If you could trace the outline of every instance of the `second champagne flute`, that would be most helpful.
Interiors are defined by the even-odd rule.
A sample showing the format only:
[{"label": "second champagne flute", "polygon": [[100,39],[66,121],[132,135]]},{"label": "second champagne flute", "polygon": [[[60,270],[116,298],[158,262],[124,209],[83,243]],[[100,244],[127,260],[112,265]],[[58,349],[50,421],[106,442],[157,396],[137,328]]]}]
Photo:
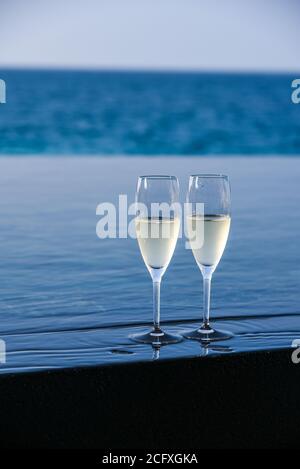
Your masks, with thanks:
[{"label": "second champagne flute", "polygon": [[189,188],[187,197],[188,207],[187,225],[188,235],[193,254],[197,264],[201,271],[203,278],[204,309],[203,314],[203,323],[200,328],[184,335],[186,338],[208,342],[232,338],[232,333],[216,330],[210,326],[210,302],[211,282],[212,276],[223,254],[227,241],[230,229],[231,219],[231,198],[229,181],[227,176],[218,174],[201,174],[191,176],[189,182]]},{"label": "second champagne flute", "polygon": [[130,336],[133,340],[138,342],[147,343],[158,346],[173,343],[180,342],[182,337],[164,332],[160,326],[160,290],[161,280],[169,264],[175,249],[180,229],[179,196],[179,184],[176,176],[161,176],[156,175],[152,176],[139,176],[136,195],[136,215],[135,222],[137,239],[142,256],[153,282],[153,329],[149,332]]}]

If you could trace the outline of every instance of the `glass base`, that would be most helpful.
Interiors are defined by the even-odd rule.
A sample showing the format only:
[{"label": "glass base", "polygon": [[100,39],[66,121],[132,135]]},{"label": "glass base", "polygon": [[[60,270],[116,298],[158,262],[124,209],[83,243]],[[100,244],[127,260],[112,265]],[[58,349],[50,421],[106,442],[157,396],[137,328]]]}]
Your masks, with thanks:
[{"label": "glass base", "polygon": [[178,335],[166,333],[164,331],[160,330],[157,331],[153,330],[147,333],[142,333],[131,335],[130,338],[132,340],[139,343],[143,343],[150,344],[154,346],[161,346],[169,344],[180,343],[183,339],[183,337]]},{"label": "glass base", "polygon": [[217,341],[221,341],[230,339],[234,336],[231,332],[219,330],[216,330],[210,327],[204,326],[202,326],[202,327],[198,329],[184,334],[184,337],[188,339],[200,341],[206,343],[214,342]]}]

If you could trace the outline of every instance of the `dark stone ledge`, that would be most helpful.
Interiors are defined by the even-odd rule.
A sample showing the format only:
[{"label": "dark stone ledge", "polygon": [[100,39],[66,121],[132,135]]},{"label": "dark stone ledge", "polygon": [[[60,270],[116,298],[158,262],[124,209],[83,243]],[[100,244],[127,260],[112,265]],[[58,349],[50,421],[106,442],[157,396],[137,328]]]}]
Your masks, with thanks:
[{"label": "dark stone ledge", "polygon": [[300,366],[292,363],[290,349],[212,357],[114,365],[98,367],[68,369],[21,374],[4,375],[0,377],[0,446],[20,448],[148,448],[155,449],[248,448],[297,447],[300,434],[300,412],[298,398],[299,394]]}]

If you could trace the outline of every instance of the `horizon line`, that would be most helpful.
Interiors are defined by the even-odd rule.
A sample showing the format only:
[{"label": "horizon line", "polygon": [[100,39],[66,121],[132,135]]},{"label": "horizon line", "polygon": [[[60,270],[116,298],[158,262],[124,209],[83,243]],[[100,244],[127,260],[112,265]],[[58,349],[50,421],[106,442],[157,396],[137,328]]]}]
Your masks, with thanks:
[{"label": "horizon line", "polygon": [[165,67],[140,67],[130,66],[126,67],[108,66],[103,66],[99,67],[93,66],[78,66],[42,65],[16,65],[0,64],[0,71],[49,71],[92,72],[104,72],[135,73],[164,73],[193,74],[214,74],[212,73],[221,74],[248,74],[293,75],[300,74],[300,70],[284,69],[255,69],[251,68],[247,69],[231,68],[226,69],[218,68],[187,68]]}]

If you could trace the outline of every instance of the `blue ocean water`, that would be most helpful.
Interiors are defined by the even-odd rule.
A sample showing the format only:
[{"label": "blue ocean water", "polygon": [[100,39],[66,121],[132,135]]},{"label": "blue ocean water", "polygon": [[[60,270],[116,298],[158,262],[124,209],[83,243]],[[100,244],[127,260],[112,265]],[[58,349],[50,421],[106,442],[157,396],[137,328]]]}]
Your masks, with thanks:
[{"label": "blue ocean water", "polygon": [[296,77],[291,75],[243,74],[108,72],[66,71],[44,71],[0,70],[0,78],[5,79],[7,86],[7,104],[0,106],[0,154],[24,155],[28,154],[75,155],[116,155],[293,155],[300,155],[300,107],[291,103],[291,82]]},{"label": "blue ocean water", "polygon": [[[133,202],[137,176],[142,173],[171,172],[179,176],[182,202],[185,196],[189,174],[197,172],[224,172],[230,176],[232,188],[232,224],[229,242],[213,279],[212,298],[212,323],[235,333],[234,339],[205,349],[192,340],[160,349],[160,358],[196,356],[290,347],[293,340],[300,338],[300,268],[299,233],[300,229],[299,200],[300,160],[296,158],[148,158],[54,158],[50,157],[16,158],[9,156],[0,159],[1,266],[0,271],[0,373],[27,371],[70,366],[83,366],[151,359],[159,356],[149,346],[132,343],[129,338],[130,333],[149,329],[152,321],[152,293],[151,280],[134,239],[99,239],[96,235],[96,206],[102,202],[117,202],[118,194],[128,194],[128,202]],[[182,238],[162,282],[161,314],[164,327],[170,331],[182,332],[200,325],[202,311],[202,278],[191,252],[186,250]],[[2,340],[6,346],[6,363],[1,352]]]}]

